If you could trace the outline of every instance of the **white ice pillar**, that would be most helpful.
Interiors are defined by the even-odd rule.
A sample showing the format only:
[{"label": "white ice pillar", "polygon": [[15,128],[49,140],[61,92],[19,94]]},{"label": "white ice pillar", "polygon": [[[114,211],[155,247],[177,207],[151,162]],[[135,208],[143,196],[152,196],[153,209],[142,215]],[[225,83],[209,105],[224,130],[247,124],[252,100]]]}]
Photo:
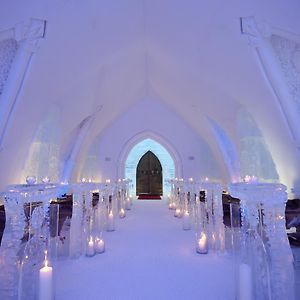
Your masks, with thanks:
[{"label": "white ice pillar", "polygon": [[[294,275],[292,255],[285,229],[285,206],[287,199],[286,187],[280,184],[256,183],[237,183],[230,185],[230,194],[234,197],[241,199],[242,225],[242,234],[245,238],[249,237],[249,233],[253,233],[256,238],[252,240],[252,248],[255,253],[250,253],[252,256],[252,271],[256,273],[253,278],[255,279],[254,285],[256,298],[263,297],[263,293],[268,297],[270,292],[272,299],[276,300],[285,299],[294,299]],[[271,283],[267,282],[269,276]]]}]

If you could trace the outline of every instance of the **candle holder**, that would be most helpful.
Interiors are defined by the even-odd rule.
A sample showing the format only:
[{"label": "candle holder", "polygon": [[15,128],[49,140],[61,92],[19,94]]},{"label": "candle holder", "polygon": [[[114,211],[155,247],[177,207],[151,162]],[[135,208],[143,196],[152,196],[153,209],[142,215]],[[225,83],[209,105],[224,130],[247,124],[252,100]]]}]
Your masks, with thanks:
[{"label": "candle holder", "polygon": [[183,230],[189,230],[191,229],[191,225],[190,214],[188,210],[185,210],[183,215],[182,222]]},{"label": "candle holder", "polygon": [[127,197],[126,199],[125,206],[126,210],[131,210],[131,202],[130,197]]},{"label": "candle holder", "polygon": [[115,230],[115,226],[114,215],[112,211],[112,209],[107,215],[107,231],[109,231],[110,232]]},{"label": "candle holder", "polygon": [[95,254],[95,243],[94,239],[92,235],[90,235],[87,240],[86,249],[86,256],[89,257],[93,257]]},{"label": "candle holder", "polygon": [[119,218],[123,219],[124,217],[125,219],[126,214],[124,208],[121,208],[119,211]]},{"label": "candle holder", "polygon": [[105,243],[102,237],[100,236],[101,237],[96,237],[95,240],[95,252],[100,254],[105,252]]},{"label": "candle holder", "polygon": [[207,254],[208,252],[208,243],[207,234],[203,231],[202,231],[198,234],[196,234],[196,252],[200,254]]},{"label": "candle holder", "polygon": [[182,216],[182,212],[180,208],[178,208],[180,207],[176,208],[174,213],[174,217],[181,218]]}]

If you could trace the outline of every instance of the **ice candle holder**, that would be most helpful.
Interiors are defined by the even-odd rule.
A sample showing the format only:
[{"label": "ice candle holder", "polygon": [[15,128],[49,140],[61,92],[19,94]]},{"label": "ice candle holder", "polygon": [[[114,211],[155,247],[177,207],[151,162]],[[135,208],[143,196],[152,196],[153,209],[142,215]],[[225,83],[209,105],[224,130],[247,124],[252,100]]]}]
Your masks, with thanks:
[{"label": "ice candle holder", "polygon": [[113,231],[115,230],[115,226],[114,217],[112,210],[111,210],[108,215],[107,218],[107,231]]},{"label": "ice candle holder", "polygon": [[95,255],[95,244],[94,240],[92,236],[89,236],[88,241],[87,239],[86,254],[87,257],[91,257]]},{"label": "ice candle holder", "polygon": [[188,210],[185,210],[183,216],[182,220],[183,220],[182,226],[183,224],[183,230],[189,230],[191,229],[191,225],[190,214]]},{"label": "ice candle holder", "polygon": [[207,236],[205,232],[201,232],[200,234],[196,236],[196,252],[200,254],[207,254],[208,252],[208,241]]}]

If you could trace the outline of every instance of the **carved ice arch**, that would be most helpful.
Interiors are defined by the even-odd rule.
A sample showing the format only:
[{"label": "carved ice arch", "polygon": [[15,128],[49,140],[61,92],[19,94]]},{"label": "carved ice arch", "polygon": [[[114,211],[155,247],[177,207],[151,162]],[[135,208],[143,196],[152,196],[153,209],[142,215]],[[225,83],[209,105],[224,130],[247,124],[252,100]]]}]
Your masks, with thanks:
[{"label": "carved ice arch", "polygon": [[221,152],[227,172],[228,172],[231,182],[236,182],[240,181],[240,159],[236,146],[222,127],[215,121],[210,118],[208,118],[209,123],[217,144],[220,152]]},{"label": "carved ice arch", "polygon": [[9,71],[8,77],[3,88],[0,98],[0,151],[1,151],[9,123],[12,122],[13,114],[21,93],[32,59],[34,53],[38,48],[39,41],[45,37],[46,24],[46,20],[36,19],[32,18],[25,22],[22,22],[10,29],[1,31],[0,34],[0,41],[11,39],[17,42],[17,50]]},{"label": "carved ice arch", "polygon": [[292,91],[280,64],[280,61],[272,43],[272,36],[277,35],[300,44],[300,36],[271,26],[269,24],[257,22],[254,17],[241,18],[241,32],[248,37],[250,45],[252,45],[255,51],[258,62],[267,83],[276,101],[277,106],[282,115],[287,127],[290,136],[299,148],[300,144],[299,109],[297,112],[297,107],[295,99],[293,99],[295,95],[294,91]]}]

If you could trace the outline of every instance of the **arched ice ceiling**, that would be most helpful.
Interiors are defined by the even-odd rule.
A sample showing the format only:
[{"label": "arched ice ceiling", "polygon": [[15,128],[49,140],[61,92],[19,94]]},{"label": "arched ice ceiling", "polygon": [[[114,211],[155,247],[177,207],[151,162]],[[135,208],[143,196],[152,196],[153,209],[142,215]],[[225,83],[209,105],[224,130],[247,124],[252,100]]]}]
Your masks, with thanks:
[{"label": "arched ice ceiling", "polygon": [[[96,136],[134,103],[146,97],[151,97],[164,102],[175,112],[183,118],[195,132],[205,138],[217,153],[217,145],[209,127],[207,117],[216,120],[234,141],[236,137],[235,119],[237,111],[243,106],[249,110],[267,137],[269,142],[277,147],[273,152],[274,157],[279,157],[285,152],[297,156],[297,151],[288,136],[285,123],[275,104],[274,99],[257,63],[253,48],[250,47],[247,39],[241,35],[240,18],[251,16],[274,27],[300,35],[300,2],[295,0],[279,1],[268,0],[238,1],[209,0],[211,1],[151,0],[104,1],[96,0],[83,1],[39,0],[0,0],[0,31],[14,27],[18,23],[31,18],[47,20],[46,35],[36,51],[14,117],[15,126],[10,127],[3,152],[12,150],[14,143],[12,136],[20,135],[20,141],[25,147],[33,135],[34,130],[41,121],[41,115],[46,113],[50,106],[55,105],[60,107],[62,118],[61,128],[62,145],[76,126],[96,109],[104,105],[89,131],[86,144],[91,143]],[[299,158],[291,161],[289,165],[299,164]],[[20,159],[27,155],[16,152]]]}]

